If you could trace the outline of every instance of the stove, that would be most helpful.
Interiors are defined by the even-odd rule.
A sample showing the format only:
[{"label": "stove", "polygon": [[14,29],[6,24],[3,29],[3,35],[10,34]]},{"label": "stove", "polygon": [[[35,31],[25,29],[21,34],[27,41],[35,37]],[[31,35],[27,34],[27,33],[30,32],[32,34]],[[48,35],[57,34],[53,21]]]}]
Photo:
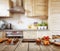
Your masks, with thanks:
[{"label": "stove", "polygon": [[23,38],[23,31],[13,31],[11,32],[6,32],[6,38]]}]

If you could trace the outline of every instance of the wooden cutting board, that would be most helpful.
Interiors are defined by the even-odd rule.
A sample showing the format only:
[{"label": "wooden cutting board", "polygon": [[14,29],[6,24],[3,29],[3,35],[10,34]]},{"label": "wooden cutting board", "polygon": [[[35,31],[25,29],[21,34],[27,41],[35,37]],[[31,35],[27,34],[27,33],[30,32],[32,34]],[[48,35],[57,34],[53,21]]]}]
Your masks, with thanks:
[{"label": "wooden cutting board", "polygon": [[60,38],[60,35],[52,35],[52,39],[55,39]]}]

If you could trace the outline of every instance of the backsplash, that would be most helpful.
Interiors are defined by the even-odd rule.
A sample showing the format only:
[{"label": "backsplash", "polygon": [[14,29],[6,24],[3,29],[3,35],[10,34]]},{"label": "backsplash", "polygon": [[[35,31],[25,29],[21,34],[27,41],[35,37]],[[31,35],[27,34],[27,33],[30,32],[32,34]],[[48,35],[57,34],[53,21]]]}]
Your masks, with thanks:
[{"label": "backsplash", "polygon": [[[28,25],[30,25],[34,23],[35,22],[41,23],[43,21],[37,18],[33,18],[27,17],[24,15],[19,14],[15,14],[11,17],[13,18],[6,18],[2,19],[4,18],[0,19],[0,20],[4,20],[7,21],[7,22],[12,24],[13,25],[13,29],[28,29]],[[43,20],[46,22],[48,20]]]}]

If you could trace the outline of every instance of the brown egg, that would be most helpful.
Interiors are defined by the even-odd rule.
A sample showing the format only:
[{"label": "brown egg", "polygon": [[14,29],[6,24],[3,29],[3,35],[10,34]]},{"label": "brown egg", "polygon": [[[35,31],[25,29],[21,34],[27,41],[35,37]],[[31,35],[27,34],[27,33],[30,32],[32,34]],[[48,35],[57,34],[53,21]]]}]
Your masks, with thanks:
[{"label": "brown egg", "polygon": [[49,45],[51,43],[49,41],[45,40],[43,42],[44,45]]},{"label": "brown egg", "polygon": [[36,38],[36,44],[39,45],[40,45],[41,41],[39,37],[37,40]]},{"label": "brown egg", "polygon": [[9,39],[5,42],[8,44],[10,44],[12,40],[13,39]]}]

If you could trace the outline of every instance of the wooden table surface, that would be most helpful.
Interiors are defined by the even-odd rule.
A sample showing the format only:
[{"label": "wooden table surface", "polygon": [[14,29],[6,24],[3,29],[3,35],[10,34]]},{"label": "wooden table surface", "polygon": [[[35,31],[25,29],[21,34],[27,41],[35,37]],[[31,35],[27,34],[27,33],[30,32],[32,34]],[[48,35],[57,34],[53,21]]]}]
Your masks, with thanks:
[{"label": "wooden table surface", "polygon": [[[28,51],[28,43],[23,43],[19,42],[15,45],[5,45],[4,43],[0,43],[0,51]],[[60,46],[51,45],[47,46],[41,45],[37,46],[39,45],[36,45],[36,43],[29,43],[29,51],[60,51]]]}]

